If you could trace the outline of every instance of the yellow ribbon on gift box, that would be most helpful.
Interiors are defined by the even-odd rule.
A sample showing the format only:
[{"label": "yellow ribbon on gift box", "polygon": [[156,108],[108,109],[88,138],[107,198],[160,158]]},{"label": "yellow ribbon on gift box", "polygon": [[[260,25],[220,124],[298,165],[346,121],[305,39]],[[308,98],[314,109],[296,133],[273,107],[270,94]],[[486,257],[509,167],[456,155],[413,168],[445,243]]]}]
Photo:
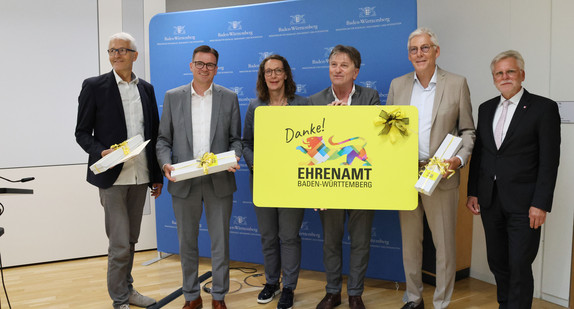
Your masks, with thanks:
[{"label": "yellow ribbon on gift box", "polygon": [[[192,166],[198,167],[202,167],[205,175],[209,174],[208,173],[208,168],[211,166],[216,166],[218,163],[218,156],[212,153],[205,153],[198,161],[188,165],[182,166],[178,168],[176,168],[177,170],[186,168]],[[235,157],[235,155],[231,156],[220,157],[219,159],[224,159],[232,157]]]},{"label": "yellow ribbon on gift box", "polygon": [[[456,171],[449,168],[450,164],[445,162],[444,159],[441,159],[434,155],[425,166],[424,169],[419,172],[419,176],[425,177],[425,182],[423,183],[423,187],[425,186],[428,180],[436,181],[439,175],[443,175],[447,172],[451,172],[447,178],[448,179],[454,175]],[[449,148],[452,143],[454,139],[453,137],[449,142],[448,146],[445,148],[445,152]],[[439,170],[439,173],[434,172],[432,168],[436,166]],[[444,152],[440,156],[444,156]]]},{"label": "yellow ribbon on gift box", "polygon": [[202,157],[197,163],[198,167],[202,167],[205,175],[207,175],[209,166],[212,166],[217,165],[217,157],[215,154],[206,152]]},{"label": "yellow ribbon on gift box", "polygon": [[[379,117],[374,121],[374,125],[377,126],[384,125],[383,129],[380,131],[379,135],[388,135],[391,143],[395,143],[396,139],[397,131],[402,137],[408,136],[408,131],[409,119],[401,109],[398,108],[389,113],[388,114],[385,110],[381,110]],[[395,128],[395,130],[392,129]]]},{"label": "yellow ribbon on gift box", "polygon": [[119,144],[115,144],[110,147],[111,149],[116,150],[120,148],[123,150],[124,154],[124,155],[128,155],[130,153],[130,149],[127,141],[125,141]]},{"label": "yellow ribbon on gift box", "polygon": [[436,166],[439,170],[439,174],[442,175],[448,172],[452,173],[446,178],[449,179],[453,175],[455,174],[455,170],[449,169],[450,164],[445,162],[445,161],[434,156],[428,161],[430,162],[425,165],[424,171],[420,171],[419,175],[431,180],[436,180],[437,176],[433,169]]}]

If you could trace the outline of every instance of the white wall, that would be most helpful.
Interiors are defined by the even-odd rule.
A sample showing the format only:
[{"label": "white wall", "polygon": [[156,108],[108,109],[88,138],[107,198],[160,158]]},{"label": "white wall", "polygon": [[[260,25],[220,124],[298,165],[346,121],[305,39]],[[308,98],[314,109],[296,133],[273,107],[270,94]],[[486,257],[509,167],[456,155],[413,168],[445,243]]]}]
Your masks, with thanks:
[{"label": "white wall", "polygon": [[[0,202],[5,206],[5,212],[0,218],[0,226],[5,227],[5,233],[0,239],[0,247],[4,266],[14,266],[107,254],[107,238],[105,234],[103,212],[96,187],[89,185],[86,181],[86,164],[57,165],[38,167],[15,168],[2,164],[0,168],[0,176],[15,179],[32,176],[37,179],[23,184],[13,184],[2,181],[0,187],[34,189],[34,195],[0,195]],[[18,62],[17,70],[12,71],[13,66],[3,66],[2,78],[27,74],[27,78],[18,79],[20,83],[29,87],[32,93],[39,82],[58,89],[57,93],[46,93],[42,95],[67,107],[66,112],[61,115],[66,119],[53,119],[54,122],[70,122],[68,131],[61,133],[48,124],[32,121],[24,124],[30,126],[36,124],[37,140],[51,140],[51,134],[64,135],[67,140],[65,146],[53,141],[50,149],[39,147],[33,154],[37,156],[50,152],[83,152],[74,139],[74,129],[77,110],[77,100],[82,80],[91,76],[77,76],[70,82],[60,77],[75,71],[76,66],[92,67],[92,75],[108,72],[111,68],[106,51],[109,36],[120,31],[125,31],[123,19],[131,20],[129,27],[140,27],[138,41],[140,56],[139,76],[149,80],[148,36],[149,21],[154,14],[165,12],[165,2],[157,0],[98,0],[96,9],[93,1],[57,0],[59,6],[74,8],[80,4],[93,6],[92,18],[77,19],[78,11],[73,9],[59,9],[55,23],[59,25],[69,19],[69,29],[88,29],[80,34],[92,42],[100,42],[90,47],[91,52],[82,52],[81,40],[74,32],[58,31],[62,39],[46,44],[40,40],[36,41],[25,35],[18,36],[9,44],[15,48],[1,50],[3,61]],[[5,112],[7,107],[13,101],[1,100],[3,115],[10,117],[0,122],[2,135],[2,149],[17,148],[23,143],[32,143],[34,139],[21,135],[18,125],[25,125],[14,119],[14,115]],[[135,248],[139,250],[156,248],[154,203],[148,200],[139,243]],[[10,32],[10,28],[41,29],[48,19],[35,19],[31,16],[21,14],[21,6],[8,5],[4,2],[2,16],[16,15],[22,26],[14,22],[0,30]],[[59,56],[69,54],[75,57],[67,57],[67,62],[57,61],[52,74],[37,71],[37,61],[50,60],[50,55],[55,53]],[[32,113],[38,117],[45,116],[47,112],[22,105],[19,112]],[[27,48],[39,57],[22,57],[18,48]],[[17,95],[23,100],[30,100],[30,95],[24,92]],[[131,15],[131,8],[138,12],[139,20]],[[87,154],[83,153],[80,160],[87,163]],[[3,89],[3,93],[11,94],[12,88]],[[38,7],[43,7],[43,1],[37,1]],[[42,14],[41,9],[29,13]],[[59,47],[55,50],[51,47],[55,44]],[[49,25],[44,28],[54,28]]]},{"label": "white wall", "polygon": [[[17,1],[0,1],[0,38],[2,42],[0,65],[2,72],[0,76],[0,103],[2,107],[0,114],[0,129],[1,143],[0,168],[81,163],[85,160],[84,152],[76,144],[73,138],[76,114],[77,98],[81,85],[78,81],[87,76],[98,73],[97,64],[94,60],[97,55],[97,41],[92,39],[97,33],[97,17],[96,2],[88,0],[71,1],[67,0],[41,1],[35,0],[19,0]],[[39,130],[49,134],[42,135],[50,138],[38,138]],[[38,155],[38,148],[43,151]],[[63,147],[66,151],[60,152]]]},{"label": "white wall", "polygon": [[[574,169],[574,164],[571,160],[574,154],[574,124],[562,124],[562,135],[561,159],[554,205],[554,209],[550,215],[545,229],[544,250],[541,255],[543,260],[542,277],[542,298],[567,306],[564,300],[568,299],[570,276],[571,251],[574,209],[571,205],[573,198],[571,174]],[[571,32],[574,27],[574,21],[569,13],[574,12],[574,2],[567,0],[553,0],[551,15],[551,45],[549,62],[550,70],[550,96],[554,99],[560,101],[574,101],[574,91],[571,74],[574,68],[574,60],[570,51],[574,49],[574,43],[571,39]]]}]

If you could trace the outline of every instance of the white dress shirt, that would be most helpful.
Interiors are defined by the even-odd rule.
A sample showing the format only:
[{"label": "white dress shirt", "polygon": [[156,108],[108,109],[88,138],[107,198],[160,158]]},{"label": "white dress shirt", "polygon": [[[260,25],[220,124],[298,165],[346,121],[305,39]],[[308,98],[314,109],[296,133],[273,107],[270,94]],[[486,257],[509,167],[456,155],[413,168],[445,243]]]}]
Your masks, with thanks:
[{"label": "white dress shirt", "polygon": [[[353,88],[348,97],[347,104],[347,105],[351,105],[352,99],[352,97],[355,92],[355,84],[353,84]],[[340,101],[342,100],[338,99],[334,91],[333,86],[331,86],[332,93],[336,101]]]},{"label": "white dress shirt", "polygon": [[193,81],[191,84],[191,107],[193,139],[193,152],[194,158],[200,158],[205,153],[210,151],[210,131],[211,125],[213,84],[205,91],[203,96],[198,94],[193,87]]},{"label": "white dress shirt", "polygon": [[[132,72],[132,79],[129,83],[124,81],[114,70],[114,73],[122,101],[125,118],[128,139],[140,134],[144,139],[144,119],[141,98],[137,86],[139,79]],[[139,155],[123,164],[122,170],[113,185],[128,185],[149,183],[149,172],[147,162],[147,158],[144,150]]]},{"label": "white dress shirt", "polygon": [[430,137],[432,122],[432,114],[436,89],[437,71],[437,67],[436,67],[428,86],[424,89],[415,72],[414,76],[413,87],[410,105],[417,107],[419,115],[419,160],[427,160],[434,154],[430,154]]}]

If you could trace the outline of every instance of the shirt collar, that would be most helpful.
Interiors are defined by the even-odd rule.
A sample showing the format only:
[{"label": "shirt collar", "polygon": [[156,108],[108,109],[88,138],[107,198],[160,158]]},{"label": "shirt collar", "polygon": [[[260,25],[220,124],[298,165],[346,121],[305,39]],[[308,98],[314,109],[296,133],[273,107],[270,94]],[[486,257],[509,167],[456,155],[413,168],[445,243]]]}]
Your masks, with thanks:
[{"label": "shirt collar", "polygon": [[[117,73],[114,69],[113,71],[115,78],[117,84],[123,83],[127,83],[129,82],[124,81]],[[132,77],[130,83],[131,84],[137,84],[139,83],[139,79],[132,71],[131,76]]]},{"label": "shirt collar", "polygon": [[[204,92],[203,96],[211,94],[213,90],[213,82],[208,89]],[[201,96],[195,90],[193,86],[193,80],[191,84],[190,82],[191,94],[194,95]]]},{"label": "shirt collar", "polygon": [[[507,101],[510,101],[510,104],[514,104],[518,105],[524,93],[524,87],[521,87],[521,88],[518,93],[517,93],[512,97]],[[502,103],[507,100],[501,94],[499,104],[503,104]]]},{"label": "shirt collar", "polygon": [[[429,81],[429,86],[434,85],[436,85],[437,81],[437,78],[438,66],[435,65],[435,69],[432,77],[431,78],[430,83]],[[414,72],[414,79],[422,88],[422,85],[419,80],[417,76],[416,72]]]},{"label": "shirt collar", "polygon": [[[352,97],[356,90],[355,85],[353,82],[353,86],[351,91],[349,95],[349,98],[353,98]],[[332,93],[334,98],[336,99],[334,100],[340,100],[336,95],[334,91],[333,85],[332,84],[331,89]]]}]

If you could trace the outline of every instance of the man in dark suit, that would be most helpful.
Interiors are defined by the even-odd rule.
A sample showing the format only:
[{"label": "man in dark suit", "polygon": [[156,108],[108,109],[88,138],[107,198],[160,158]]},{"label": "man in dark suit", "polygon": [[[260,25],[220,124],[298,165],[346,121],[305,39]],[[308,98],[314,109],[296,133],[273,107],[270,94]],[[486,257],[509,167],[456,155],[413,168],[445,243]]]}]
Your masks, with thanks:
[{"label": "man in dark suit", "polygon": [[[448,133],[462,137],[462,147],[453,157],[446,160],[452,170],[456,170],[467,162],[473,146],[475,132],[469,88],[464,77],[443,70],[435,64],[440,54],[440,47],[436,36],[429,28],[419,28],[412,32],[408,39],[408,56],[413,65],[414,71],[392,80],[386,105],[412,105],[418,107],[419,119],[419,168],[423,168],[434,155]],[[436,250],[436,286],[433,298],[434,308],[443,309],[448,307],[454,288],[456,267],[455,231],[459,194],[460,172],[447,179],[445,174],[431,196],[420,194],[417,208],[411,211],[399,211],[403,249],[403,261],[406,279],[405,304],[402,309],[424,309],[422,276],[423,226],[423,218],[426,217]]]},{"label": "man in dark suit", "polygon": [[[349,272],[347,284],[348,301],[351,309],[358,309],[365,308],[362,298],[364,286],[364,278],[368,265],[370,248],[371,230],[374,214],[374,210],[361,210],[359,204],[353,209],[329,209],[320,211],[320,216],[323,228],[324,243],[323,248],[323,261],[327,279],[326,294],[318,305],[316,309],[330,309],[341,304],[342,274],[342,244],[345,222],[348,216],[348,229],[350,236],[351,246]],[[332,85],[318,93],[311,96],[309,100],[311,105],[327,105],[334,106],[357,105],[380,105],[379,95],[376,90],[359,86],[354,83],[360,70],[361,58],[359,51],[351,46],[336,45],[329,55],[329,74]]]},{"label": "man in dark suit", "polygon": [[485,232],[488,262],[497,284],[497,298],[500,308],[531,308],[534,284],[531,266],[537,254],[541,231],[540,226],[546,221],[546,215],[551,209],[559,162],[560,148],[560,118],[557,105],[554,101],[528,92],[521,85],[525,78],[524,61],[519,52],[512,50],[500,53],[492,60],[491,67],[494,83],[501,95],[487,101],[480,105],[476,141],[469,172],[467,208],[475,215],[481,215]]},{"label": "man in dark suit", "polygon": [[138,293],[132,286],[133,280],[131,273],[133,262],[135,245],[138,240],[143,211],[147,193],[147,187],[151,186],[151,195],[157,198],[161,194],[163,179],[155,154],[155,145],[157,136],[159,119],[153,86],[138,77],[132,72],[133,63],[138,55],[134,38],[126,33],[117,33],[110,38],[108,53],[113,70],[106,74],[86,79],[83,83],[79,101],[77,124],[75,134],[77,142],[89,155],[88,167],[112,151],[111,147],[139,134],[146,140],[151,140],[145,151],[135,158],[97,175],[87,169],[87,181],[99,188],[101,203],[104,208],[106,232],[109,239],[108,268],[107,278],[109,294],[113,301],[114,308],[128,309],[130,303],[145,308],[156,301]]},{"label": "man in dark suit", "polygon": [[213,279],[212,293],[212,308],[226,308],[224,298],[229,289],[229,226],[233,201],[233,194],[236,190],[235,171],[239,165],[222,172],[198,177],[174,183],[170,173],[174,170],[172,164],[186,161],[201,157],[205,152],[219,153],[234,150],[238,160],[242,153],[240,113],[237,94],[212,82],[217,73],[218,51],[204,44],[194,50],[190,67],[193,74],[193,82],[168,91],[165,95],[157,145],[157,153],[158,161],[168,179],[168,191],[172,196],[174,212],[177,224],[183,279],[184,309],[203,308],[198,277],[198,243],[199,223],[204,203],[209,233],[211,240],[211,252]]}]

